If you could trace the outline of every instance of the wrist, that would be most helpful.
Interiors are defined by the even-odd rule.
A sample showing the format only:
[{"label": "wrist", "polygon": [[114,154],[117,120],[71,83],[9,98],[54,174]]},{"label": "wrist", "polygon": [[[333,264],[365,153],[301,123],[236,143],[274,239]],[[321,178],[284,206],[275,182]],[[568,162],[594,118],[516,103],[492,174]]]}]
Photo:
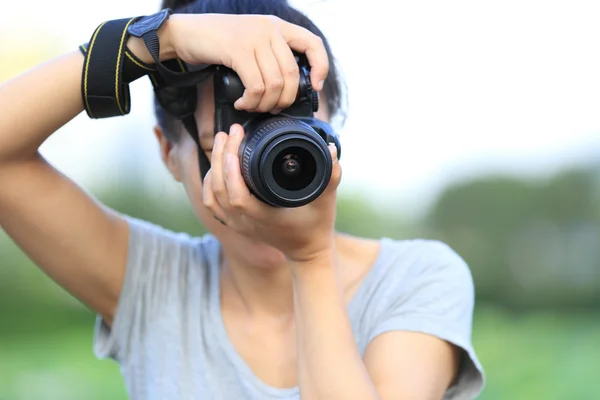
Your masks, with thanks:
[{"label": "wrist", "polygon": [[337,254],[336,243],[336,234],[335,230],[327,230],[327,232],[314,232],[309,241],[304,245],[297,246],[292,250],[288,252],[285,252],[286,259],[290,265],[307,265],[318,264],[332,258]]},{"label": "wrist", "polygon": [[[172,40],[176,16],[172,15],[166,20],[157,32],[160,47],[159,60],[164,61],[177,58],[177,54],[174,45],[173,38]],[[155,64],[155,61],[151,55],[145,44],[143,39],[133,36],[129,36],[127,43],[127,48],[138,58],[145,63],[150,64]]]},{"label": "wrist", "polygon": [[334,245],[305,257],[288,258],[288,263],[292,271],[293,275],[303,274],[307,271],[324,270],[334,269],[337,264],[337,253]]}]

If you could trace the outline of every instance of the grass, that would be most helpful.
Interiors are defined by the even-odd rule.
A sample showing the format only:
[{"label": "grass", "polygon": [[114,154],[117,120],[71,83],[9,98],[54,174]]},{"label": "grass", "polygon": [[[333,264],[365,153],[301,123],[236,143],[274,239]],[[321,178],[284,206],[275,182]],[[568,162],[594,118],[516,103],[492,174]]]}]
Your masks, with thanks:
[{"label": "grass", "polygon": [[[474,326],[474,345],[486,370],[487,384],[481,400],[530,399],[559,400],[567,399],[584,400],[598,398],[595,381],[600,373],[600,314],[588,313],[539,313],[514,315],[492,308],[480,308],[476,314]],[[62,318],[20,331],[13,325],[11,331],[0,332],[0,400],[22,400],[118,400],[127,398],[118,367],[113,362],[96,360],[92,352],[92,339],[93,317],[86,315],[82,317]]]}]

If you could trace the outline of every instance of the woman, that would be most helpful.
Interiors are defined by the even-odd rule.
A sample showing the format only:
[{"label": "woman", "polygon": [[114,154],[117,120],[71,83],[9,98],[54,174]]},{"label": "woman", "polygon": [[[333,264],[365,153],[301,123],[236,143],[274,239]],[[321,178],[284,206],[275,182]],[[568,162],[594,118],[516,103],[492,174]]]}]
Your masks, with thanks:
[{"label": "woman", "polygon": [[[171,232],[155,225],[120,214],[100,204],[49,165],[37,151],[43,140],[84,110],[81,92],[83,55],[76,50],[11,80],[0,87],[0,176],[0,224],[40,268],[99,315],[94,339],[97,357],[109,357],[118,362],[132,399],[413,399],[473,399],[483,388],[483,372],[470,342],[474,290],[469,268],[457,254],[440,242],[421,240],[367,240],[334,232],[336,190],[341,178],[341,167],[332,148],[333,170],[329,186],[317,200],[299,209],[273,208],[252,197],[241,176],[237,152],[244,132],[238,124],[214,136],[212,84],[199,84],[195,116],[202,148],[212,165],[203,182],[200,177],[196,144],[182,126],[157,105],[158,126],[154,129],[165,165],[176,180],[183,184],[199,220],[212,233],[199,238]],[[316,116],[326,122],[340,110],[340,85],[327,40],[310,20],[281,0],[198,0],[194,2],[167,1],[162,4],[176,11],[159,30],[161,60],[178,57],[189,65],[223,64],[237,71],[247,89],[235,107],[244,111],[277,112],[293,103],[298,85],[298,69],[290,49],[305,53],[311,65],[311,78],[324,100]],[[144,63],[154,62],[141,39],[131,36],[127,41],[128,49]],[[277,18],[249,14],[271,14]]]}]

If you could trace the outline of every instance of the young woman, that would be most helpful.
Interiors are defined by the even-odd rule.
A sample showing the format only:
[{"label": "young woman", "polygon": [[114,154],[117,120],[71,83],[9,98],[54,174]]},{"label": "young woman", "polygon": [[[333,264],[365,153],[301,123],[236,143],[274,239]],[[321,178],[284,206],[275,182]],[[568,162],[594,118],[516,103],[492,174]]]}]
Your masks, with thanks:
[{"label": "young woman", "polygon": [[[332,148],[333,170],[329,186],[317,200],[300,208],[275,208],[252,197],[241,175],[237,153],[244,131],[238,124],[214,136],[213,88],[210,82],[199,85],[195,116],[202,149],[211,161],[211,168],[203,182],[198,167],[198,148],[188,133],[158,105],[156,135],[165,165],[175,179],[183,184],[199,220],[212,233],[198,239],[117,213],[101,205],[45,161],[37,151],[43,140],[84,110],[81,79],[85,56],[75,50],[0,86],[0,225],[42,270],[99,315],[95,335],[95,351],[98,357],[110,357],[119,363],[130,396],[134,399],[468,399],[476,397],[483,387],[483,372],[470,342],[474,294],[469,268],[459,256],[443,243],[425,240],[369,240],[335,233],[336,189],[341,178],[341,167]],[[281,0],[164,1],[175,12],[159,30],[161,60],[179,58],[189,65],[222,64],[236,70],[247,89],[235,107],[240,110],[267,112],[284,109],[294,102],[298,85],[298,68],[291,49],[306,54],[311,65],[311,77],[323,100],[316,116],[326,122],[340,111],[340,85],[327,39],[308,18]],[[152,65],[153,59],[141,39],[131,36],[126,47],[141,60]]]}]

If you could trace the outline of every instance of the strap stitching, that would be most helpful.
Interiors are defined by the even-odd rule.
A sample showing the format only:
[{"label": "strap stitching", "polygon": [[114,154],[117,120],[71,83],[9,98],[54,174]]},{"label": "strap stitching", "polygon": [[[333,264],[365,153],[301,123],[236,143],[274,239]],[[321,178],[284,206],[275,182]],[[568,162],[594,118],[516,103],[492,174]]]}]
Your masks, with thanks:
[{"label": "strap stitching", "polygon": [[[136,18],[131,18],[127,23],[123,31],[117,57],[115,86],[116,102],[121,115],[125,115],[125,112],[121,106],[120,97],[119,85],[120,69],[120,65],[121,55],[123,51],[123,47],[125,40],[127,36],[127,30],[129,26]],[[125,108],[128,108],[128,103],[126,100],[125,104]]]},{"label": "strap stitching", "polygon": [[135,59],[127,49],[125,53],[125,54],[130,61],[131,61],[137,66],[143,69],[150,71],[154,71],[154,69],[150,68],[149,67],[142,64]]},{"label": "strap stitching", "polygon": [[84,75],[84,97],[87,110],[91,117],[93,118],[93,114],[91,112],[88,99],[87,87],[88,77],[88,69],[90,61],[90,58],[96,38],[98,34],[101,29],[108,21],[106,21],[99,26],[93,36],[89,49],[87,53],[85,70]]}]

